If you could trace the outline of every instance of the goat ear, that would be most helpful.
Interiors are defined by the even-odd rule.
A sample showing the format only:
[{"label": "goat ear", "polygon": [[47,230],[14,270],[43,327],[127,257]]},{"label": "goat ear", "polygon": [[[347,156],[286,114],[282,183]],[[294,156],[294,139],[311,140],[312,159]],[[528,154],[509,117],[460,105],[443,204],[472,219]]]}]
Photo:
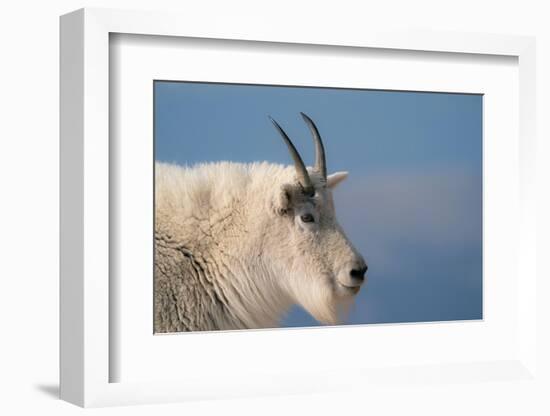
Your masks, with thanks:
[{"label": "goat ear", "polygon": [[348,172],[338,172],[328,175],[327,180],[327,186],[332,189],[334,188],[345,179],[347,178],[348,174]]},{"label": "goat ear", "polygon": [[277,210],[280,215],[286,214],[291,208],[292,202],[291,203],[292,197],[292,190],[290,185],[284,185],[281,189],[279,194]]}]

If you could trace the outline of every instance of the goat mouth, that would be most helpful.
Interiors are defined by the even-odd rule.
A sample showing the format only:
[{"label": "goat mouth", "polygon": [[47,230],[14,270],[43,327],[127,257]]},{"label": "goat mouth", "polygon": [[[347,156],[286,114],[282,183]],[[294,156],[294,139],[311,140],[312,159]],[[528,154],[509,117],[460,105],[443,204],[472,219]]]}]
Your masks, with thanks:
[{"label": "goat mouth", "polygon": [[361,285],[352,286],[348,286],[343,284],[338,281],[338,285],[347,293],[355,295],[356,294],[360,291],[361,287]]}]

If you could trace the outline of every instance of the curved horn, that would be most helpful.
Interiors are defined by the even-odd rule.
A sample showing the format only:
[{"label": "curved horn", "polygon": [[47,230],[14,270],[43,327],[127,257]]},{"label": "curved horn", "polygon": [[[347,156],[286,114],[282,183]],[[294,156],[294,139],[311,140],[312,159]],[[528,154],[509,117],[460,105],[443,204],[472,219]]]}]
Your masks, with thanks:
[{"label": "curved horn", "polygon": [[315,161],[315,170],[321,173],[322,177],[326,183],[327,177],[327,173],[325,152],[323,144],[318,130],[316,126],[309,116],[308,116],[301,111],[301,115],[308,126],[310,130],[314,140],[316,152]]},{"label": "curved horn", "polygon": [[269,117],[272,122],[281,135],[284,141],[288,148],[289,152],[293,159],[299,183],[302,187],[305,194],[310,195],[314,194],[314,188],[304,163],[298,152],[286,133],[281,127],[273,118]]}]

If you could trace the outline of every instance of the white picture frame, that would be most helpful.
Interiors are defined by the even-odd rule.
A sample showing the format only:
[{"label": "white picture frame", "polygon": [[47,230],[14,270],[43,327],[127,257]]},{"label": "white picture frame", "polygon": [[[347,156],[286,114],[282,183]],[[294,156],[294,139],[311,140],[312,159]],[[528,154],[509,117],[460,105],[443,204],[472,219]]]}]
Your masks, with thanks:
[{"label": "white picture frame", "polygon": [[[81,406],[97,406],[178,401],[200,398],[235,397],[269,394],[333,391],[369,383],[406,381],[412,377],[409,369],[383,367],[375,370],[334,368],[324,373],[328,377],[319,377],[319,373],[296,373],[285,369],[262,379],[248,379],[231,374],[220,374],[216,380],[196,376],[177,381],[111,382],[110,365],[117,358],[110,347],[109,284],[110,171],[113,162],[109,157],[109,80],[109,36],[114,33],[310,45],[330,45],[334,47],[376,48],[463,54],[504,55],[518,58],[519,71],[519,203],[517,257],[517,270],[521,272],[517,295],[517,348],[505,360],[465,363],[446,362],[417,367],[412,378],[427,380],[435,377],[474,382],[484,379],[471,376],[475,371],[501,375],[506,379],[519,381],[536,377],[536,346],[535,193],[534,184],[535,100],[535,41],[531,37],[453,33],[350,31],[330,31],[314,25],[306,33],[295,30],[281,30],[279,24],[243,18],[236,33],[235,22],[217,21],[208,26],[185,15],[100,9],[83,9],[61,17],[61,331],[60,348],[61,398]],[[329,331],[324,337],[339,336]]]}]

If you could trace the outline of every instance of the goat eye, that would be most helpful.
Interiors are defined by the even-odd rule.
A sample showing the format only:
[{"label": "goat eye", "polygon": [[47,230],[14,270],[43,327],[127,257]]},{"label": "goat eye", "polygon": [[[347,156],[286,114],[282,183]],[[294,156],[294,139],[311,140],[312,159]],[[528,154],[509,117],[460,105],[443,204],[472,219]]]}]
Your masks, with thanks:
[{"label": "goat eye", "polygon": [[301,215],[301,217],[300,217],[303,222],[306,223],[314,222],[314,218],[312,214],[303,214],[305,215]]}]

